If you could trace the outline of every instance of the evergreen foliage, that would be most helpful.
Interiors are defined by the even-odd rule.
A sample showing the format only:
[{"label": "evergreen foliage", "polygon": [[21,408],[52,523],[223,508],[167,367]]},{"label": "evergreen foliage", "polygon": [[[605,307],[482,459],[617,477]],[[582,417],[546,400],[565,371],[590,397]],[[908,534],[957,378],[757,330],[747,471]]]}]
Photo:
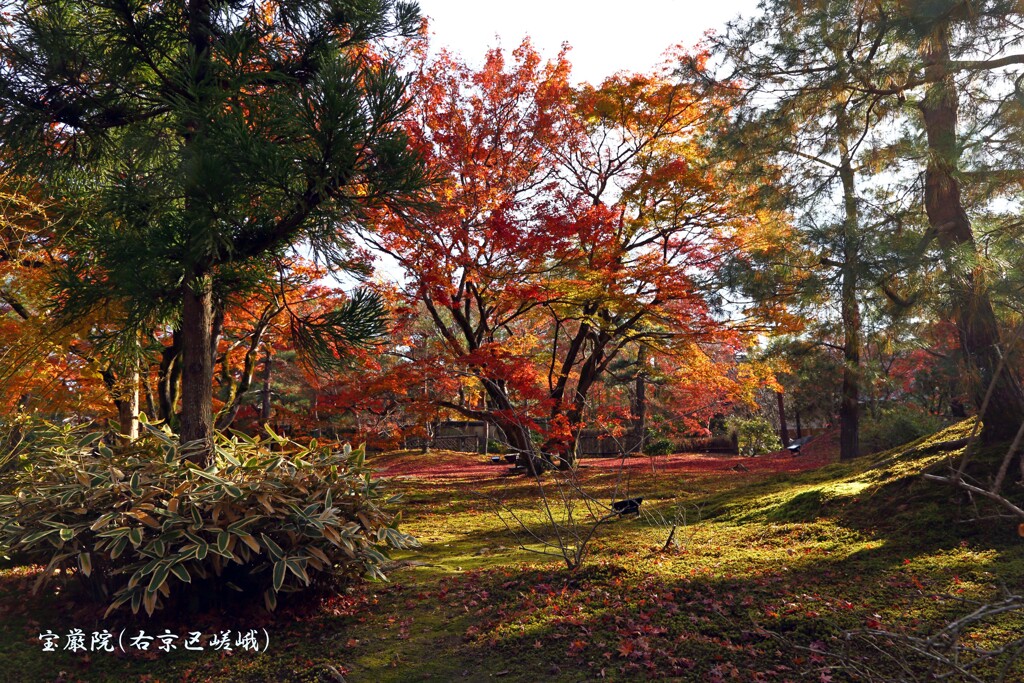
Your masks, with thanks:
[{"label": "evergreen foliage", "polygon": [[[387,58],[386,37],[412,37],[420,28],[416,4],[399,0],[335,0],[263,2],[252,0],[174,0],[159,3],[107,0],[86,3],[59,0],[17,3],[0,32],[0,135],[16,153],[10,161],[59,197],[66,259],[53,287],[55,318],[67,322],[101,309],[115,330],[104,339],[108,356],[138,354],[138,335],[164,323],[182,331],[183,437],[210,441],[212,428],[210,330],[218,300],[277,276],[288,251],[305,244],[321,262],[339,269],[352,266],[351,227],[362,222],[368,208],[399,203],[421,185],[420,165],[398,123],[407,106],[406,83]],[[320,360],[326,347],[371,341],[381,329],[364,318],[380,311],[362,294],[359,303],[317,322],[296,319]]]}]

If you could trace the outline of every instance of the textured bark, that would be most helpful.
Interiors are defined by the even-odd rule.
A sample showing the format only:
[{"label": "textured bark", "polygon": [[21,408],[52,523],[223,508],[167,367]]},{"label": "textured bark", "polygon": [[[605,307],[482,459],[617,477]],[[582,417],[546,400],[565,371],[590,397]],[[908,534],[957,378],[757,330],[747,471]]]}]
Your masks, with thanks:
[{"label": "textured bark", "polygon": [[181,438],[183,443],[198,441],[205,444],[196,457],[197,461],[209,461],[213,432],[212,387],[213,379],[213,364],[210,351],[213,317],[213,302],[208,280],[193,279],[189,286],[184,287],[183,296],[182,335],[182,393]]},{"label": "textured bark", "polygon": [[956,307],[954,312],[962,350],[967,364],[977,374],[972,389],[974,405],[980,407],[989,386],[994,383],[993,392],[984,417],[983,439],[989,443],[1012,438],[1024,417],[1024,397],[1012,374],[1016,363],[1000,364],[1001,341],[998,322],[990,299],[978,277],[978,272],[963,263],[964,255],[973,256],[977,248],[969,218],[964,208],[957,174],[961,151],[957,135],[958,113],[958,95],[949,65],[950,24],[947,20],[936,25],[934,34],[924,41],[921,52],[925,67],[925,76],[931,83],[920,105],[929,151],[929,159],[925,176],[925,207],[929,222],[950,267]]},{"label": "textured bark", "polygon": [[138,419],[140,404],[139,374],[137,369],[128,374],[121,382],[121,386],[117,403],[120,434],[125,441],[130,443],[139,437],[139,423]]},{"label": "textured bark", "polygon": [[163,349],[157,379],[159,418],[165,421],[173,428],[177,426],[176,408],[179,397],[180,381],[181,332],[176,329],[172,336],[171,344]]},{"label": "textured bark", "polygon": [[[843,263],[841,275],[841,311],[844,335],[843,354],[844,358],[840,408],[840,460],[850,460],[859,456],[859,427],[860,407],[859,403],[861,368],[860,358],[861,346],[861,320],[858,295],[859,247],[858,242],[859,216],[851,157],[842,142],[840,176],[843,185],[844,203],[843,246]],[[846,123],[845,116],[840,116],[840,122]]]},{"label": "textured bark", "polygon": [[789,446],[790,440],[786,416],[784,394],[781,392],[776,392],[777,403],[780,423],[780,438],[783,445],[785,447]]},{"label": "textured bark", "polygon": [[638,448],[642,452],[645,446],[647,402],[646,388],[647,348],[641,345],[638,351],[637,360],[637,371],[635,379],[634,400],[632,408],[633,428],[637,437]]},{"label": "textured bark", "polygon": [[[212,348],[215,312],[209,276],[209,267],[213,258],[204,239],[203,221],[214,220],[203,211],[205,190],[196,181],[190,180],[185,183],[184,201],[187,217],[194,225],[189,247],[189,255],[195,259],[182,289],[181,430],[182,443],[199,442],[203,446],[192,457],[201,464],[207,464],[212,456],[213,418],[212,400],[214,368]],[[194,62],[194,98],[202,99],[210,67],[211,16],[213,9],[209,0],[191,0],[187,10],[187,31]],[[200,138],[205,122],[199,115],[184,121],[184,157],[197,159],[201,154]],[[201,102],[196,102],[195,111],[202,111]]]},{"label": "textured bark", "polygon": [[271,415],[271,402],[272,394],[271,385],[273,362],[273,356],[270,348],[266,347],[265,352],[262,379],[261,406],[259,421],[260,425],[264,426],[269,422]]}]

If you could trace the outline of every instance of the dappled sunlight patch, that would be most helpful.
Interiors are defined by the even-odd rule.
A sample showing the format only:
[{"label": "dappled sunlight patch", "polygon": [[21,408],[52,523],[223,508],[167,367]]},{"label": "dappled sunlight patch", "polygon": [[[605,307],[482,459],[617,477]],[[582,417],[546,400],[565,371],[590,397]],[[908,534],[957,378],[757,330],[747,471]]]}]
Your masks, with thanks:
[{"label": "dappled sunlight patch", "polygon": [[[585,679],[730,681],[843,680],[837,662],[844,648],[844,631],[877,627],[910,634],[934,630],[971,607],[970,601],[998,597],[1000,580],[1016,586],[1024,579],[1024,549],[1015,536],[990,525],[954,524],[948,492],[917,477],[924,462],[943,453],[915,455],[896,450],[903,472],[882,474],[874,457],[797,471],[729,470],[730,463],[771,462],[771,458],[721,458],[691,454],[635,460],[623,471],[596,459],[585,459],[577,481],[604,506],[627,493],[645,498],[638,515],[608,520],[593,538],[590,557],[578,571],[565,571],[563,563],[520,550],[517,536],[495,516],[495,499],[503,501],[535,534],[549,533],[536,482],[474,455],[445,452],[384,454],[370,458],[370,465],[400,474],[392,487],[405,493],[403,529],[423,541],[422,549],[392,553],[388,582],[362,583],[342,592],[284,606],[279,622],[272,622],[274,651],[259,659],[225,658],[190,663],[111,660],[98,680],[134,680],[140,672],[167,671],[166,680],[178,680],[187,669],[200,681],[333,679],[334,672],[348,679],[382,681],[480,679],[573,681]],[[61,615],[52,599],[24,601],[18,591],[37,568],[0,571],[0,607],[18,626],[14,637],[24,644],[37,635],[12,610],[23,603]],[[971,644],[996,645],[1024,624],[1011,615],[971,630]],[[198,618],[204,626],[242,620],[240,612]],[[558,481],[550,473],[540,481],[554,501]]]},{"label": "dappled sunlight patch", "polygon": [[[588,671],[591,676],[696,677],[706,681],[730,667],[747,680],[762,667],[794,667],[793,655],[778,652],[770,638],[749,621],[748,613],[763,601],[763,597],[743,593],[740,586],[716,585],[665,575],[645,575],[620,570],[602,572],[613,567],[602,564],[582,582],[544,575],[503,582],[500,587],[514,591],[514,595],[488,593],[492,604],[481,613],[483,620],[468,627],[464,640],[484,652],[524,652],[546,661],[563,662],[564,673]],[[764,595],[773,589],[772,579],[763,580]]]},{"label": "dappled sunlight patch", "polygon": [[[727,458],[689,454],[644,458],[584,460],[579,481],[611,499],[615,491],[646,496],[639,519],[617,521],[598,535],[592,548],[598,567],[630,568],[612,578],[587,576],[572,584],[574,574],[554,572],[534,586],[529,578],[505,580],[490,595],[481,623],[468,621],[460,635],[462,648],[491,656],[522,656],[534,663],[564,662],[560,670],[547,672],[556,679],[567,671],[587,670],[593,675],[698,677],[709,680],[735,666],[739,676],[814,670],[827,674],[828,651],[839,628],[859,628],[871,623],[919,626],[946,618],[954,605],[934,595],[981,596],[991,593],[986,563],[1003,564],[1009,558],[957,546],[905,553],[917,538],[908,536],[899,543],[844,521],[853,511],[869,519],[879,504],[883,510],[895,494],[882,487],[915,475],[946,453],[913,454],[906,448],[881,456],[901,458],[901,472],[882,472],[874,456],[849,463],[830,463],[800,471],[734,470],[734,463],[814,462],[797,457]],[[530,497],[536,484],[523,477],[495,481],[531,525],[542,522]],[[458,539],[461,528],[476,528],[476,535],[499,526],[471,521],[487,511],[475,503],[448,517],[430,515],[450,539]],[[523,575],[530,565],[506,553],[484,556],[472,580]],[[674,512],[683,504],[691,515],[678,531],[682,543],[663,550]],[[644,597],[653,584],[666,589],[656,608],[642,608]],[[803,654],[776,655],[779,635],[792,644],[803,643]],[[731,597],[717,599],[711,596],[719,585],[732,586]],[[467,486],[454,486],[452,496],[468,502]],[[697,587],[705,597],[698,599],[680,591],[682,586]],[[639,624],[654,632],[615,630]],[[935,532],[949,534],[948,523]],[[941,441],[951,433],[929,437]]]}]

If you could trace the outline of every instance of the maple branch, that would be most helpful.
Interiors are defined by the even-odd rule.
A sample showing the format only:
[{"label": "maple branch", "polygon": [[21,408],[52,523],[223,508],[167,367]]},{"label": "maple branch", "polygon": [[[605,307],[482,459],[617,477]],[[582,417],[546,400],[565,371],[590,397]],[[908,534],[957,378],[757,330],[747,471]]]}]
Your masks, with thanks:
[{"label": "maple branch", "polygon": [[436,401],[436,405],[454,410],[466,416],[471,418],[488,422],[494,422],[494,415],[492,412],[473,409],[445,400]]},{"label": "maple branch", "polygon": [[557,382],[555,388],[551,393],[551,398],[555,400],[556,404],[561,402],[564,395],[569,376],[584,342],[591,330],[590,324],[586,322],[581,322],[576,334],[571,343],[561,366]]},{"label": "maple branch", "polygon": [[241,407],[242,402],[252,383],[256,367],[256,357],[263,337],[275,316],[282,312],[283,308],[275,302],[267,305],[254,327],[248,348],[243,361],[243,369],[241,377],[237,382],[232,381],[228,373],[228,358],[226,352],[222,358],[222,375],[229,383],[229,399],[217,417],[217,429],[225,430],[233,421]]},{"label": "maple branch", "polygon": [[467,354],[467,352],[443,320],[433,302],[432,297],[425,291],[421,297],[437,327],[455,355],[459,356]]},{"label": "maple branch", "polygon": [[556,362],[558,354],[559,339],[562,327],[562,320],[555,316],[555,325],[552,344],[552,350],[547,379],[549,395],[553,393],[554,386],[553,381]]},{"label": "maple branch", "polygon": [[5,289],[0,288],[0,299],[7,303],[18,316],[24,320],[29,320],[33,317],[25,305],[23,304],[9,292]]},{"label": "maple branch", "polygon": [[465,301],[466,311],[465,315],[458,305],[454,303],[446,308],[452,316],[453,319],[464,335],[470,350],[475,350],[479,348],[473,328],[469,319],[471,315],[470,303],[468,299]]}]

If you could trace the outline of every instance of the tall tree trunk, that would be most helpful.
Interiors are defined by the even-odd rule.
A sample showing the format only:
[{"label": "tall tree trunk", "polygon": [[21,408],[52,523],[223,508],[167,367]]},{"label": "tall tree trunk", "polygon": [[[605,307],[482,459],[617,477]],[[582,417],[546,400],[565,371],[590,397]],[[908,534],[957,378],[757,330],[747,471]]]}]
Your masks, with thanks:
[{"label": "tall tree trunk", "polygon": [[548,439],[543,450],[547,453],[553,453],[559,457],[559,468],[565,470],[571,469],[578,461],[578,447],[588,394],[609,360],[605,355],[605,350],[611,338],[605,330],[600,330],[593,340],[593,348],[580,368],[571,404],[568,410],[563,407],[560,395],[552,410],[552,419],[563,414],[570,424],[570,436],[568,442],[564,440]]},{"label": "tall tree trunk", "polygon": [[975,405],[980,408],[989,386],[995,384],[984,417],[983,439],[989,443],[1013,438],[1024,416],[1024,398],[1012,375],[1016,363],[1000,364],[999,357],[1001,351],[999,327],[993,307],[978,272],[968,262],[977,249],[970,221],[964,208],[957,174],[961,153],[957,135],[958,113],[958,96],[949,65],[950,24],[947,18],[936,26],[933,34],[922,43],[921,53],[925,68],[925,77],[932,82],[920,104],[929,151],[929,159],[925,175],[925,207],[930,226],[936,235],[950,271],[955,302],[955,317],[963,353],[968,366],[978,374],[971,388]]},{"label": "tall tree trunk", "polygon": [[781,392],[776,392],[777,403],[779,416],[780,428],[780,438],[784,447],[788,447],[790,444],[790,440],[786,416],[785,407],[784,394]]},{"label": "tall tree trunk", "polygon": [[180,384],[179,386],[181,359],[181,334],[179,330],[174,330],[171,344],[163,349],[157,379],[159,418],[167,423],[173,429],[177,427],[176,408],[179,396]]},{"label": "tall tree trunk", "polygon": [[119,400],[117,401],[119,428],[122,439],[128,443],[137,439],[139,435],[139,423],[138,418],[140,403],[140,389],[139,384],[140,378],[137,366],[134,370],[127,373],[120,383]]},{"label": "tall tree trunk", "polygon": [[799,408],[795,409],[795,417],[797,437],[799,439],[803,438],[802,430],[801,419]]},{"label": "tall tree trunk", "polygon": [[849,151],[845,146],[846,135],[849,125],[844,112],[840,117],[841,153],[840,176],[842,182],[844,199],[843,244],[843,261],[841,277],[841,313],[844,333],[843,356],[844,361],[840,405],[840,460],[850,460],[859,456],[860,378],[861,319],[858,299],[859,243],[859,210],[857,205],[854,173]]},{"label": "tall tree trunk", "polygon": [[150,369],[146,367],[147,375],[142,380],[142,385],[146,402],[146,415],[152,419],[158,415],[157,402],[153,390],[149,375]]},{"label": "tall tree trunk", "polygon": [[496,381],[480,378],[486,393],[488,403],[492,406],[492,410],[488,411],[494,424],[502,430],[509,444],[517,454],[517,465],[524,467],[530,474],[538,474],[540,471],[537,452],[531,438],[530,430],[523,424],[512,417],[516,412],[502,385]]},{"label": "tall tree trunk", "polygon": [[[181,443],[198,442],[201,446],[189,457],[204,466],[212,460],[213,414],[212,402],[214,367],[213,337],[214,311],[209,265],[211,256],[204,228],[212,218],[205,209],[206,192],[198,179],[188,177],[184,187],[184,207],[191,229],[186,246],[193,261],[185,277],[182,289],[181,428]],[[189,96],[194,99],[194,113],[183,122],[183,160],[201,169],[203,130],[207,122],[201,114],[209,98],[210,44],[213,35],[212,24],[213,7],[211,0],[189,0],[186,11],[187,32],[194,65]]]},{"label": "tall tree trunk", "polygon": [[183,288],[182,339],[182,400],[181,439],[183,443],[198,441],[204,444],[194,457],[196,461],[204,464],[209,461],[212,446],[213,424],[212,394],[214,368],[210,352],[213,316],[212,293],[208,279],[194,278]]},{"label": "tall tree trunk", "polygon": [[260,427],[264,426],[269,422],[271,415],[271,405],[272,392],[271,385],[273,361],[273,357],[271,349],[268,345],[265,349],[264,363],[262,379],[261,406],[259,421]]},{"label": "tall tree trunk", "polygon": [[637,372],[635,378],[634,402],[632,408],[633,428],[634,434],[633,441],[639,452],[643,452],[645,443],[647,402],[646,390],[647,350],[642,344],[637,351]]},{"label": "tall tree trunk", "polygon": [[844,342],[843,349],[844,359],[840,405],[840,460],[846,461],[856,458],[859,454],[859,427],[860,407],[859,403],[860,377],[860,314],[855,292],[848,292],[847,278],[844,273],[842,310],[844,325]]}]

